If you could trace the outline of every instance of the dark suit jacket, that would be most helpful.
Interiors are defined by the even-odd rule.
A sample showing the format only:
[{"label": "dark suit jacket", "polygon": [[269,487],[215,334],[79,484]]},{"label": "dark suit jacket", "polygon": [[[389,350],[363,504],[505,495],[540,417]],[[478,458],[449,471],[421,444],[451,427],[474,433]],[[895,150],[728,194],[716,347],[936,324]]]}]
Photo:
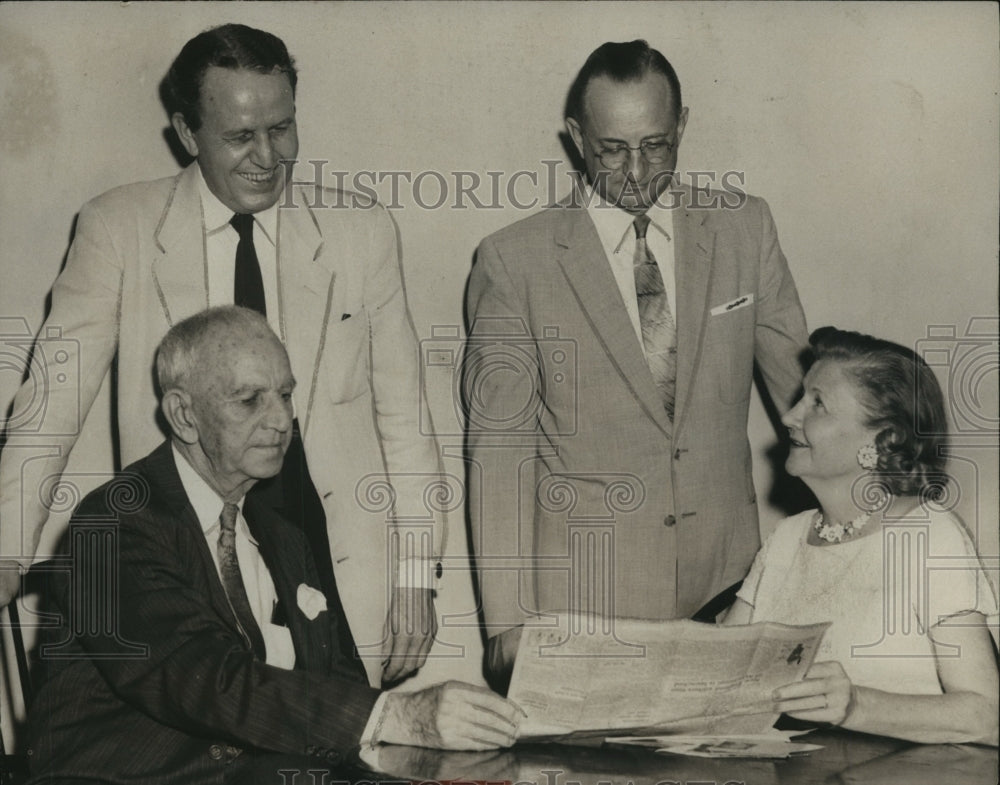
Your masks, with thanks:
[{"label": "dark suit jacket", "polygon": [[267,751],[321,756],[329,763],[357,745],[378,694],[349,663],[340,661],[327,611],[309,620],[296,603],[298,585],[319,586],[301,532],[248,498],[244,511],[268,568],[295,647],[296,666],[289,672],[256,660],[237,627],[197,517],[184,492],[168,442],[163,445],[87,496],[74,514],[69,533],[71,568],[52,574],[50,595],[62,618],[59,628],[45,635],[39,651],[48,676],[29,712],[32,775],[76,778],[95,777],[113,782],[170,783],[221,782],[245,749],[248,757]]}]

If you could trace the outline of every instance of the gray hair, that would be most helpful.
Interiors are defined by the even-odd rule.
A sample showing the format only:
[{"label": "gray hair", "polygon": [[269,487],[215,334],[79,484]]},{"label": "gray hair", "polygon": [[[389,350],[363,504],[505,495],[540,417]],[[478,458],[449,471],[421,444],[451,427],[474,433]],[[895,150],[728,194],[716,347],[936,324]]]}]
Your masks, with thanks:
[{"label": "gray hair", "polygon": [[240,333],[249,336],[268,334],[275,337],[265,317],[253,310],[233,305],[208,308],[177,323],[168,331],[158,346],[156,357],[156,375],[161,394],[173,389],[189,389],[192,374],[197,370],[201,352],[206,341],[213,335],[221,332]]}]

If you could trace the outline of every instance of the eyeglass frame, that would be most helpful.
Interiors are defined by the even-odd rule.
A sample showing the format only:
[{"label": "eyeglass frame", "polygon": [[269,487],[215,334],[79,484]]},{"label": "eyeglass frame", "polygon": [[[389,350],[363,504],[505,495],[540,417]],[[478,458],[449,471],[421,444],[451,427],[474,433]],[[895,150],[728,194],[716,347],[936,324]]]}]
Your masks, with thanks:
[{"label": "eyeglass frame", "polygon": [[[677,140],[665,140],[647,139],[642,140],[638,146],[632,146],[623,142],[614,149],[603,147],[595,150],[592,146],[592,151],[600,161],[602,165],[611,170],[617,170],[622,168],[630,158],[630,153],[638,151],[645,162],[653,165],[663,163],[675,152],[679,145]],[[648,144],[662,144],[667,148],[660,160],[651,160],[646,151]],[[618,155],[627,151],[627,156],[616,164],[609,164],[605,159],[606,154]],[[582,136],[587,137],[588,135],[581,127],[580,132]]]}]

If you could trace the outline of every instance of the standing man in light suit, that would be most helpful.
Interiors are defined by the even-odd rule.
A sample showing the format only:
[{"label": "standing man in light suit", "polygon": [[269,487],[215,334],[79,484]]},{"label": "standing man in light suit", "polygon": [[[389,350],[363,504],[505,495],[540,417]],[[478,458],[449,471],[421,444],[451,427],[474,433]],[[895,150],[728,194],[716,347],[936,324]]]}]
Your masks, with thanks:
[{"label": "standing man in light suit", "polygon": [[[0,602],[6,604],[19,589],[19,569],[31,564],[48,511],[43,490],[63,472],[80,424],[117,355],[116,392],[120,466],[138,460],[164,438],[156,422],[153,350],[171,325],[209,306],[236,302],[261,312],[284,343],[300,386],[295,395],[296,430],[280,477],[253,490],[307,533],[327,596],[339,596],[373,684],[398,680],[422,665],[435,633],[432,570],[444,544],[443,520],[424,506],[425,488],[438,481],[439,459],[434,438],[420,434],[418,350],[402,287],[394,225],[383,208],[351,194],[294,185],[290,162],[298,153],[295,98],[296,70],[283,42],[267,32],[230,23],[191,38],[172,65],[166,81],[172,127],[195,162],[174,177],[116,188],[83,206],[66,264],[53,289],[51,311],[39,335],[58,330],[82,372],[79,388],[52,386],[36,417],[10,430],[0,465],[0,551],[6,568],[0,572]],[[396,504],[389,514],[364,510],[356,495],[364,479],[388,475]],[[35,351],[33,375],[14,398],[14,411],[32,411],[33,379],[56,376],[53,353]],[[392,537],[399,518],[421,523],[422,551],[397,559]]]},{"label": "standing man in light suit", "polygon": [[[469,392],[470,509],[487,635],[488,670],[501,675],[511,664],[521,624],[534,613],[570,609],[608,616],[668,619],[690,616],[717,593],[743,578],[759,545],[758,520],[747,431],[748,409],[755,361],[779,410],[789,407],[802,377],[797,357],[806,343],[806,321],[766,203],[756,197],[687,188],[673,177],[688,114],[677,77],[668,61],[643,41],[604,44],[592,53],[570,89],[566,127],[585,164],[589,184],[563,202],[501,230],[481,243],[468,287],[467,312],[470,334],[464,389]],[[536,357],[535,378],[509,371],[502,358],[516,350]]]}]

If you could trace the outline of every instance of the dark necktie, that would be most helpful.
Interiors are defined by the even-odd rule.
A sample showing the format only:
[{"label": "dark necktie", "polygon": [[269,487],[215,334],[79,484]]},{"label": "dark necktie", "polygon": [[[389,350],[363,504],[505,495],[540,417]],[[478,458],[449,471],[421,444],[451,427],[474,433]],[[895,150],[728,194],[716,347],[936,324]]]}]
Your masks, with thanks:
[{"label": "dark necktie", "polygon": [[235,257],[234,299],[236,305],[253,309],[266,316],[266,308],[264,290],[261,272],[253,240],[253,228],[254,220],[252,215],[235,213],[229,223],[237,230],[239,239]]},{"label": "dark necktie", "polygon": [[262,661],[266,660],[266,647],[259,626],[255,620],[250,607],[237,557],[235,529],[238,511],[237,504],[225,503],[220,519],[220,532],[217,545],[220,573],[223,585],[234,613],[249,641],[254,654]]},{"label": "dark necktie", "polygon": [[676,389],[676,329],[662,275],[654,256],[647,246],[646,232],[651,219],[644,214],[636,217],[633,223],[636,237],[636,244],[633,262],[637,298],[643,343],[647,361],[655,383],[660,392],[668,418],[673,421]]}]

